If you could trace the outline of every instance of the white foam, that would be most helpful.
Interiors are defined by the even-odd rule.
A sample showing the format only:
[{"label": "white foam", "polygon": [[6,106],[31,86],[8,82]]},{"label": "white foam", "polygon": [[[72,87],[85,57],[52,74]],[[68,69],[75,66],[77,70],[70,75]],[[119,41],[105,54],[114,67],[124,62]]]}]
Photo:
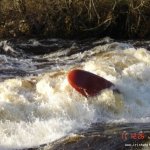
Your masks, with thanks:
[{"label": "white foam", "polygon": [[[66,79],[66,71],[44,74],[38,77],[25,79],[10,79],[0,83],[0,106],[1,104],[0,116],[1,120],[0,125],[0,145],[4,148],[17,148],[30,147],[53,141],[61,137],[75,132],[79,129],[88,127],[92,122],[150,122],[150,108],[149,110],[150,103],[149,99],[150,95],[150,75],[149,77],[150,69],[149,60],[144,58],[149,58],[149,52],[144,49],[144,56],[143,54],[143,50],[139,49],[136,50],[132,48],[129,49],[112,51],[100,55],[98,52],[80,66],[80,68],[90,71],[105,78],[114,83],[121,92],[121,95],[115,94],[110,90],[105,90],[99,95],[93,98],[86,99],[71,88]],[[78,65],[71,66],[77,68]]]}]

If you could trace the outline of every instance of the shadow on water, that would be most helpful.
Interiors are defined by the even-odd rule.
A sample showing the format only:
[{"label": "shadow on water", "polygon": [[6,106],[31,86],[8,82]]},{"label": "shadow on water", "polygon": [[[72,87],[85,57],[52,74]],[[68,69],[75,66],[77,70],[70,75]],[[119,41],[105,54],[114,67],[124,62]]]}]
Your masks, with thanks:
[{"label": "shadow on water", "polygon": [[36,148],[30,148],[26,150],[135,150],[139,149],[140,150],[144,148],[150,148],[150,124],[148,123],[134,123],[114,124],[105,124],[98,123],[91,125],[91,127],[85,130],[83,130],[73,135],[67,136],[57,140],[51,143],[42,145]]},{"label": "shadow on water", "polygon": [[112,43],[114,39],[108,38],[106,36],[106,38],[98,40],[93,39],[89,39],[80,41],[74,40],[52,39],[38,39],[40,40],[34,39],[7,39],[9,40],[0,41],[0,75],[1,79],[4,79],[18,77],[22,77],[32,75],[36,75],[39,73],[48,71],[53,69],[57,69],[56,70],[62,66],[70,65],[75,63],[77,62],[81,62],[85,59],[83,58],[78,58],[78,56],[70,57],[71,56],[75,54],[81,53],[85,51],[89,51],[93,49],[95,47],[100,45],[104,45],[108,43]]},{"label": "shadow on water", "polygon": [[[13,56],[21,56],[21,55],[25,56],[25,54],[28,54],[29,58],[32,55],[43,55],[52,53],[57,51],[61,51],[65,50],[66,51],[65,55],[68,56],[79,52],[83,52],[91,49],[95,47],[95,46],[107,44],[113,42],[114,40],[110,38],[107,37],[99,40],[98,41],[100,42],[95,42],[96,40],[95,38],[82,40],[72,40],[54,39],[33,39],[27,40],[23,39],[12,39],[5,41],[1,42],[0,47],[0,53],[7,54]],[[12,53],[16,52],[15,53],[15,54]],[[6,49],[7,47],[7,51]]]}]

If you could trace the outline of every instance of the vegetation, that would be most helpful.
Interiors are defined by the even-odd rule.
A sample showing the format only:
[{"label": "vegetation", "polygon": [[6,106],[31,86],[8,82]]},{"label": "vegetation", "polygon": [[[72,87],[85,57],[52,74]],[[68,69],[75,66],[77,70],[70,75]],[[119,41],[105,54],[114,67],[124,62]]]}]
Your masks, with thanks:
[{"label": "vegetation", "polygon": [[11,37],[17,37],[24,36],[29,37],[33,36],[58,37],[74,37],[109,36],[123,38],[146,38],[150,37],[150,0],[0,0],[0,38]]}]

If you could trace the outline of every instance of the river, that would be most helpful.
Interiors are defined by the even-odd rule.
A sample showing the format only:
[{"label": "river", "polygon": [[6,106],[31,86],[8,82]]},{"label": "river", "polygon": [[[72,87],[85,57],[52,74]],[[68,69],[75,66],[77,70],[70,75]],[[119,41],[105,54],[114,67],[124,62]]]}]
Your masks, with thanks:
[{"label": "river", "polygon": [[[73,149],[116,150],[137,148],[148,150],[150,147],[150,138],[149,134],[150,128],[150,51],[150,41],[146,40],[140,41],[137,40],[119,41],[107,37],[100,39],[75,40],[53,39],[9,39],[0,41],[0,130],[0,149],[63,149]],[[107,89],[95,97],[89,98],[84,97],[71,88],[66,78],[68,71],[76,68],[85,70],[96,74],[114,83],[121,93],[113,93],[112,89]]]}]

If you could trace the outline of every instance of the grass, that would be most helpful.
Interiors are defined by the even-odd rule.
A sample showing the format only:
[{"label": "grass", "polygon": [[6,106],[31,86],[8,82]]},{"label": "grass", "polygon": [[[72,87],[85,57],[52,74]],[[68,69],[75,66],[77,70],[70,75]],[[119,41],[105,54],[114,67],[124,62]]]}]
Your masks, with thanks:
[{"label": "grass", "polygon": [[15,0],[11,1],[9,0],[0,0],[0,20],[1,18],[0,27],[0,37],[7,37],[34,36],[57,37],[80,37],[103,36],[109,36],[121,38],[148,38],[150,34],[150,0]]}]

